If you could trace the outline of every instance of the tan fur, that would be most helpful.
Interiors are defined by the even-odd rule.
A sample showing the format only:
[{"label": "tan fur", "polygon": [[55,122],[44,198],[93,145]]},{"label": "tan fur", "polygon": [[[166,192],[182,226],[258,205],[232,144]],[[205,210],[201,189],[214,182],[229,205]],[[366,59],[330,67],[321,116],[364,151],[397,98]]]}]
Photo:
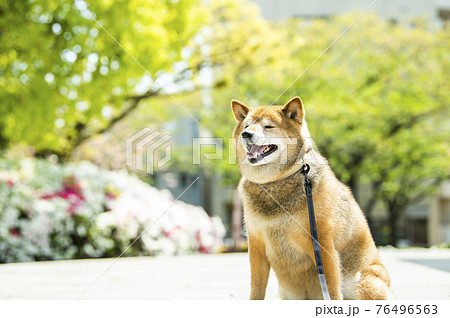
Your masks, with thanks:
[{"label": "tan fur", "polygon": [[[386,299],[392,297],[388,272],[382,264],[364,216],[348,187],[338,181],[324,158],[313,148],[304,118],[305,112],[300,98],[295,97],[284,106],[275,106],[251,108],[238,101],[232,101],[232,107],[237,123],[233,133],[236,140],[237,159],[243,176],[238,188],[243,204],[249,244],[249,253],[251,272],[251,299],[264,299],[270,268],[274,270],[279,282],[279,291],[281,299],[322,299],[316,268],[309,227],[309,222],[303,175],[298,171],[305,161],[312,167],[308,175],[313,185],[313,197],[319,238],[328,288],[332,299]],[[287,153],[287,161],[283,163],[276,161],[254,166],[247,161],[247,150],[240,138],[244,129],[252,133],[259,133],[265,136],[292,138],[296,139],[296,143],[290,143],[284,148]],[[269,129],[263,128],[269,124],[274,127]]]}]

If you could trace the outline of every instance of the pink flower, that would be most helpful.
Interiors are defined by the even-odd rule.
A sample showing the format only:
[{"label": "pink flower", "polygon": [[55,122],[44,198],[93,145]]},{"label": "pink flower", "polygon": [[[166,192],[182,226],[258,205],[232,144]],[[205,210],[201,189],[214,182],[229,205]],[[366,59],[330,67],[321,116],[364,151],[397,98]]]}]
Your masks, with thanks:
[{"label": "pink flower", "polygon": [[10,235],[14,237],[16,237],[20,236],[20,229],[18,228],[11,228],[9,231]]},{"label": "pink flower", "polygon": [[6,182],[6,184],[10,187],[14,186],[15,184],[15,183],[12,179],[8,179]]},{"label": "pink flower", "polygon": [[106,192],[106,194],[105,194],[108,199],[112,200],[116,198],[116,195],[115,194],[110,192]]},{"label": "pink flower", "polygon": [[199,252],[204,253],[210,253],[210,248],[205,246],[200,246],[199,251]]},{"label": "pink flower", "polygon": [[77,208],[81,206],[85,200],[85,199],[81,192],[82,190],[81,186],[74,177],[68,177],[63,183],[63,190],[54,193],[41,196],[42,199],[51,199],[57,197],[63,198],[71,203],[67,211],[71,217],[74,215]]},{"label": "pink flower", "polygon": [[45,194],[47,195],[43,195],[39,198],[44,199],[51,199],[57,196],[56,194]]},{"label": "pink flower", "polygon": [[81,193],[82,189],[81,185],[76,179],[74,176],[69,176],[64,179],[63,184],[64,189],[69,190],[70,190],[77,193]]},{"label": "pink flower", "polygon": [[197,230],[195,233],[195,239],[200,242],[201,240],[200,230]]},{"label": "pink flower", "polygon": [[76,200],[80,200],[84,201],[84,197],[78,192],[74,191],[74,189],[65,189],[62,191],[60,191],[55,194],[60,197],[71,201]]}]

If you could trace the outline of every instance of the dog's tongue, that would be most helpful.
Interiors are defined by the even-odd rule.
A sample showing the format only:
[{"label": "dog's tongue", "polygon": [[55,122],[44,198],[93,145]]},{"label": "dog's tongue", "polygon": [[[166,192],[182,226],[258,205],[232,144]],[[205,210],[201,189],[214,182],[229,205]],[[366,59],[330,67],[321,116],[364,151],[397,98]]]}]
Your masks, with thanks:
[{"label": "dog's tongue", "polygon": [[248,157],[253,158],[255,158],[261,155],[267,146],[264,146],[252,145],[250,150],[247,153]]}]

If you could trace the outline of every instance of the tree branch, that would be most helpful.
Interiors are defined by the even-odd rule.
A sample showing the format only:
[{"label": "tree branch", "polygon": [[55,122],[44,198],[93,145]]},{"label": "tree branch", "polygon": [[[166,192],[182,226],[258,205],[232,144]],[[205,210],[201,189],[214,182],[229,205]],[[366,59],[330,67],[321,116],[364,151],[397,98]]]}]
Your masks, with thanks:
[{"label": "tree branch", "polygon": [[94,133],[88,134],[85,133],[85,125],[81,125],[79,129],[77,127],[78,134],[76,139],[72,145],[72,150],[78,147],[82,143],[93,136],[105,133],[111,130],[114,125],[126,117],[137,108],[141,100],[155,96],[159,94],[161,88],[154,90],[150,90],[145,93],[141,95],[128,97],[127,99],[130,100],[129,106],[124,109],[120,114],[112,118],[107,124],[107,125]]}]

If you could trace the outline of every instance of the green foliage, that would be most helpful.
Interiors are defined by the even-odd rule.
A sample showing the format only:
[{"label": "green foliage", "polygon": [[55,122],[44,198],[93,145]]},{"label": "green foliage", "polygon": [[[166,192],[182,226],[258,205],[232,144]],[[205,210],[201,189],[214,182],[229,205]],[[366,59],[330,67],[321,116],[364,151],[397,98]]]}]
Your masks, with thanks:
[{"label": "green foliage", "polygon": [[[356,15],[346,15],[328,19],[307,20],[297,19],[272,24],[261,20],[257,14],[246,15],[242,25],[260,25],[259,28],[234,27],[241,23],[242,16],[237,12],[217,20],[210,29],[222,27],[234,31],[232,39],[228,40],[211,38],[211,47],[220,46],[224,52],[233,52],[235,38],[240,39],[242,52],[248,52],[250,43],[257,43],[254,52],[236,56],[234,73],[224,76],[219,72],[215,79],[220,82],[225,78],[228,85],[213,91],[214,109],[204,111],[203,122],[217,135],[228,139],[235,123],[228,104],[234,97],[252,105],[282,104],[295,95],[301,96],[306,106],[306,117],[313,137],[319,149],[328,159],[338,178],[350,185],[355,192],[361,182],[372,183],[374,200],[382,199],[388,210],[403,210],[407,204],[435,190],[438,182],[449,175],[448,167],[449,103],[449,30],[432,30],[424,23],[417,21],[414,26],[396,25],[383,20],[374,15],[366,14],[349,30],[317,61],[312,63],[341,33],[355,19]],[[228,165],[226,155],[223,162],[211,162],[235,183],[239,177],[236,165]],[[279,94],[293,83],[291,87],[278,99]],[[233,66],[222,66],[222,70],[231,70]]]},{"label": "green foliage", "polygon": [[[174,1],[166,0],[77,1],[67,0],[52,1],[48,0],[29,1],[1,1],[0,8],[0,114],[2,118],[1,137],[13,143],[22,142],[34,146],[37,152],[44,151],[64,153],[71,150],[79,137],[80,133],[91,134],[104,127],[113,118],[121,112],[129,97],[157,89],[144,70],[155,76],[171,70],[173,63],[181,59],[180,55],[181,49],[196,32],[202,20],[202,9],[198,6],[199,0]],[[137,87],[144,77],[148,84],[141,93]],[[123,46],[129,55],[114,41],[116,40]]]}]

